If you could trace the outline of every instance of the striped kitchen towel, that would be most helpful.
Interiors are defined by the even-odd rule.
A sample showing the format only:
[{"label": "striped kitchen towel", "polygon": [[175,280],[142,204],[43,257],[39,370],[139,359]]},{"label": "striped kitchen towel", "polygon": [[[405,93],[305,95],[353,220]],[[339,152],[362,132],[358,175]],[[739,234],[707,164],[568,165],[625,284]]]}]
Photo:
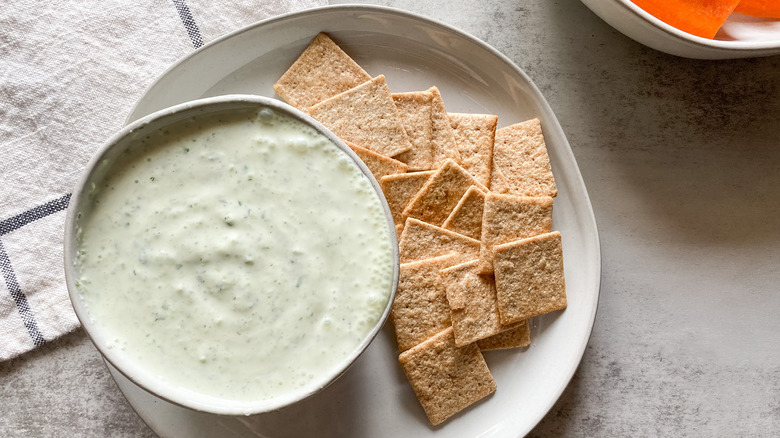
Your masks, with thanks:
[{"label": "striped kitchen towel", "polygon": [[4,1],[0,12],[0,189],[0,361],[12,358],[54,339],[78,327],[78,322],[71,308],[64,282],[62,245],[64,217],[73,185],[92,154],[121,125],[144,90],[173,62],[220,35],[256,21],[278,14],[326,4],[325,0],[75,0],[44,2],[35,0]]}]

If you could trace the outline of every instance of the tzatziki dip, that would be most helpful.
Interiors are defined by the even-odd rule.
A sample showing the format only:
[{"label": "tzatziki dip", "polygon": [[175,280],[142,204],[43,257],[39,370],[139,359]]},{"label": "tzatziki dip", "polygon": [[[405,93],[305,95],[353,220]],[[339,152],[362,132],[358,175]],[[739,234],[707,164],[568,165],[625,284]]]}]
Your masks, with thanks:
[{"label": "tzatziki dip", "polygon": [[106,166],[101,177],[88,181],[76,219],[75,283],[92,325],[102,331],[103,348],[143,370],[159,382],[186,392],[223,400],[242,401],[269,400],[304,388],[321,386],[338,374],[380,320],[391,296],[395,261],[393,237],[381,198],[353,159],[325,136],[294,118],[267,107],[187,118],[152,133],[135,138],[133,145]]}]

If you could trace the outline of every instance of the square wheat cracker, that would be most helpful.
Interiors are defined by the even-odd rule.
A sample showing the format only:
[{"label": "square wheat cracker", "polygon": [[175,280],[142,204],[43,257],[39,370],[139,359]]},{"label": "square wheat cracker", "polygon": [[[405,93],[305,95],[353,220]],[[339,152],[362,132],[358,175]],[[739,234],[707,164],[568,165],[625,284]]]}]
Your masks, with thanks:
[{"label": "square wheat cracker", "polygon": [[391,316],[395,329],[399,350],[404,351],[420,343],[437,333],[451,326],[450,309],[440,271],[445,268],[464,261],[463,257],[457,254],[452,254],[446,256],[438,257],[400,265],[399,281],[395,299],[391,309]]},{"label": "square wheat cracker", "polygon": [[381,188],[390,208],[397,229],[400,228],[399,233],[399,237],[404,224],[402,217],[402,212],[434,173],[434,171],[427,171],[425,172],[411,172],[403,174],[391,175],[383,177],[379,180]]},{"label": "square wheat cracker", "polygon": [[502,349],[507,349],[525,347],[530,345],[530,329],[528,319],[518,323],[510,329],[506,330],[487,338],[477,341],[477,345],[481,351],[486,351]]},{"label": "square wheat cracker", "polygon": [[291,105],[304,111],[311,106],[322,101],[370,80],[371,76],[365,71],[334,42],[325,33],[319,33],[310,43],[300,56],[273,86],[278,95]]},{"label": "square wheat cracker", "polygon": [[453,160],[447,160],[425,184],[403,212],[403,218],[414,218],[437,226],[441,226],[466,192],[473,185],[484,191],[489,191]]},{"label": "square wheat cracker", "polygon": [[477,269],[478,261],[474,260],[443,269],[441,275],[446,291],[446,296],[450,307],[452,325],[454,329],[455,343],[459,347],[496,335],[509,328],[500,324],[497,302],[495,284],[492,276],[479,274]]},{"label": "square wheat cracker", "polygon": [[432,137],[433,133],[433,119],[431,114],[433,94],[427,90],[417,92],[393,93],[392,96],[401,117],[401,121],[404,126],[412,144],[412,148],[408,151],[398,155],[396,158],[407,164],[410,170],[416,171],[433,169]]},{"label": "square wheat cracker", "polygon": [[483,214],[480,255],[480,272],[487,275],[493,271],[494,246],[530,237],[536,235],[550,232],[552,228],[553,198],[549,197],[525,197],[488,193],[485,198]]},{"label": "square wheat cracker", "polygon": [[464,195],[445,221],[442,228],[476,239],[481,239],[481,234],[485,194],[475,186],[471,186]]},{"label": "square wheat cracker", "polygon": [[408,219],[401,235],[399,245],[399,251],[400,263],[405,263],[455,253],[462,255],[468,260],[477,259],[479,254],[480,242],[476,240],[415,219]]},{"label": "square wheat cracker", "polygon": [[460,411],[496,391],[496,384],[479,349],[474,343],[460,348],[455,345],[451,327],[415,347],[400,354],[399,362],[427,416],[432,425],[436,426]]},{"label": "square wheat cracker", "polygon": [[411,149],[411,143],[401,122],[400,116],[391,95],[384,76],[380,75],[371,80],[314,105],[308,109],[309,114],[328,128],[340,138],[370,149],[382,155],[392,157]]},{"label": "square wheat cracker", "polygon": [[366,165],[377,181],[384,176],[399,174],[407,173],[407,165],[399,161],[376,153],[370,150],[357,145],[351,142],[344,141]]},{"label": "square wheat cracker", "polygon": [[478,114],[450,113],[449,117],[455,136],[455,144],[459,153],[461,166],[472,175],[482,184],[489,188],[493,156],[494,141],[498,117],[494,115]]},{"label": "square wheat cracker", "polygon": [[567,306],[561,238],[560,231],[552,232],[501,245],[495,246],[495,276],[498,305],[501,323],[507,325],[550,312],[563,309]]},{"label": "square wheat cracker", "polygon": [[408,134],[414,141],[412,150],[399,155],[398,159],[408,164],[412,170],[429,170],[439,168],[448,158],[460,162],[461,158],[456,146],[454,133],[439,90],[434,86],[426,91],[422,91],[393,94],[393,98],[404,120],[404,124]]},{"label": "square wheat cracker", "polygon": [[527,121],[502,128],[496,131],[493,151],[493,161],[490,188],[493,192],[525,196],[557,196],[557,189],[552,171],[549,157],[543,135],[540,121],[536,118]]},{"label": "square wheat cracker", "polygon": [[432,93],[432,110],[431,114],[433,123],[432,144],[433,159],[432,163],[433,169],[439,168],[448,160],[453,160],[460,164],[461,158],[455,140],[455,133],[451,125],[449,115],[444,105],[443,99],[437,87],[433,86],[428,91]]}]

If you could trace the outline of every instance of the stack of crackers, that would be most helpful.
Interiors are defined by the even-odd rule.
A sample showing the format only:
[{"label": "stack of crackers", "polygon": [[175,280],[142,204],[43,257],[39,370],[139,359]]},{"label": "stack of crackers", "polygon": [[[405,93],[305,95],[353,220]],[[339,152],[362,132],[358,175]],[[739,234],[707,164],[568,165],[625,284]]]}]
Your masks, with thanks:
[{"label": "stack of crackers", "polygon": [[397,336],[400,363],[431,423],[436,425],[496,390],[496,385],[481,352],[530,345],[529,318],[567,307],[560,232],[552,231],[553,198],[558,195],[539,120],[535,119],[497,129],[497,115],[447,113],[438,88],[413,92],[391,93],[384,76],[371,77],[327,35],[321,32],[273,87],[281,98],[320,121],[350,146],[377,178],[389,204],[400,239],[400,279],[391,314]]}]

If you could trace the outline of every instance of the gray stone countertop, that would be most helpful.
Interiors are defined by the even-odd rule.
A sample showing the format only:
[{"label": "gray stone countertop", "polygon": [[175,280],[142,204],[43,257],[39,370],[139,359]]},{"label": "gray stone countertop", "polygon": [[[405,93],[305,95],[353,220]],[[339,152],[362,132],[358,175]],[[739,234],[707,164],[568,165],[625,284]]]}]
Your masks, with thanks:
[{"label": "gray stone countertop", "polygon": [[[592,201],[600,233],[603,260],[600,302],[592,336],[579,368],[563,395],[530,436],[546,437],[663,436],[780,436],[780,141],[780,56],[732,61],[704,61],[679,58],[649,49],[620,34],[575,0],[454,1],[384,0],[382,4],[422,14],[459,28],[489,43],[518,64],[542,91],[562,125],[580,167]],[[1,436],[81,436],[142,437],[155,436],[125,401],[96,351],[81,329],[22,357],[0,365]]]}]

